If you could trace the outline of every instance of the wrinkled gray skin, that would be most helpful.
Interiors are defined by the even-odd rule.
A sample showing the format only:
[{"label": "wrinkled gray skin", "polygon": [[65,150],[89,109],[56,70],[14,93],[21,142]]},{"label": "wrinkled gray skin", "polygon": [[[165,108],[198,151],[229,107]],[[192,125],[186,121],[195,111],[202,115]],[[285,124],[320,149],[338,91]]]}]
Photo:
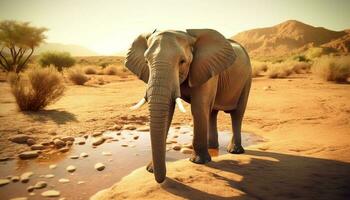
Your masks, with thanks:
[{"label": "wrinkled gray skin", "polygon": [[243,47],[235,42],[224,38],[221,34],[214,30],[208,29],[190,29],[185,32],[177,31],[166,31],[140,35],[133,43],[127,55],[125,65],[142,80],[147,83],[146,98],[149,105],[150,121],[150,129],[152,152],[152,162],[147,166],[147,170],[154,173],[156,181],[160,183],[164,181],[166,174],[165,156],[166,148],[166,138],[173,116],[175,104],[175,98],[180,97],[185,101],[191,104],[194,126],[194,136],[193,141],[194,153],[190,159],[194,163],[202,164],[212,161],[207,148],[218,148],[217,115],[220,110],[230,114],[232,119],[233,136],[227,148],[228,152],[236,154],[245,153],[241,143],[241,125],[247,102],[251,83],[251,70],[250,59]]}]

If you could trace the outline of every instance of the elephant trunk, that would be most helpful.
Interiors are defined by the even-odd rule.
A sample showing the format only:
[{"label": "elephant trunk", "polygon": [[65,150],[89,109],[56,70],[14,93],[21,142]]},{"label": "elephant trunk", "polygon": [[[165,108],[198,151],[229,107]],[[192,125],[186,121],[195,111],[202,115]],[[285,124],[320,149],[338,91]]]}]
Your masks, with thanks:
[{"label": "elephant trunk", "polygon": [[149,80],[147,92],[147,98],[149,103],[150,123],[150,132],[152,151],[153,170],[156,181],[160,183],[164,181],[166,174],[165,156],[166,148],[166,138],[168,129],[170,109],[174,108],[171,106],[174,102],[173,85],[171,84],[171,80],[168,79],[171,68],[167,66],[162,67],[158,64],[153,70]]}]

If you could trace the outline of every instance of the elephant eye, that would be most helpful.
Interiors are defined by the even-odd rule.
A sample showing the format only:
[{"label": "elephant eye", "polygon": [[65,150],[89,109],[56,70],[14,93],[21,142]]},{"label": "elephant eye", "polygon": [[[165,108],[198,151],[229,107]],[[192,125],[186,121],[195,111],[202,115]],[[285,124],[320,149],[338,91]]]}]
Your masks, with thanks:
[{"label": "elephant eye", "polygon": [[185,59],[181,59],[180,61],[180,65],[184,64],[186,62]]}]

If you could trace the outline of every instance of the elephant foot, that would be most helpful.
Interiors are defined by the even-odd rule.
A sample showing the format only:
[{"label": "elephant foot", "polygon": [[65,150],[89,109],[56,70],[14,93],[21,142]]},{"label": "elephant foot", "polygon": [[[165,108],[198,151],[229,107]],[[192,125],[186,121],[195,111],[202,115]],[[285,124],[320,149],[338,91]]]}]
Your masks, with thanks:
[{"label": "elephant foot", "polygon": [[208,147],[208,148],[213,149],[217,149],[219,146],[218,142],[210,142],[209,140]]},{"label": "elephant foot", "polygon": [[240,145],[235,145],[229,144],[227,148],[227,150],[229,153],[236,154],[243,154],[245,152],[244,148]]},{"label": "elephant foot", "polygon": [[205,153],[191,155],[193,156],[190,159],[191,162],[198,164],[203,164],[207,163],[211,161],[211,157],[209,153],[207,152]]},{"label": "elephant foot", "polygon": [[150,162],[149,163],[146,167],[146,170],[151,173],[153,173],[153,165],[152,161]]}]

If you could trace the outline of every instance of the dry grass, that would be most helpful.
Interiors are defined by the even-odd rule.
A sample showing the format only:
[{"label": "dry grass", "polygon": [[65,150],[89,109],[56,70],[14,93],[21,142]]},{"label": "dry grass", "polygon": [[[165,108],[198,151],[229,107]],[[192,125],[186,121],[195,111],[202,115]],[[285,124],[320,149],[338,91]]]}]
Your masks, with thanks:
[{"label": "dry grass", "polygon": [[253,77],[257,77],[261,75],[262,72],[266,72],[268,68],[266,63],[264,62],[252,61],[252,75]]},{"label": "dry grass", "polygon": [[8,81],[11,86],[11,91],[15,98],[18,106],[20,110],[25,111],[37,111],[55,102],[61,98],[64,92],[65,88],[62,76],[54,66],[50,66],[45,68],[35,67],[30,68],[26,71],[20,75],[14,74],[9,74]]},{"label": "dry grass", "polygon": [[312,67],[312,72],[320,77],[324,80],[329,81],[333,81],[339,83],[349,83],[350,75],[350,56],[342,56],[336,57],[324,56],[315,61],[315,62]]},{"label": "dry grass", "polygon": [[74,84],[79,85],[84,85],[89,79],[89,77],[87,77],[81,67],[74,67],[74,68],[67,70],[67,72],[69,80],[71,80]]},{"label": "dry grass", "polygon": [[84,68],[84,73],[87,74],[91,75],[92,74],[97,74],[97,67],[95,66],[87,66],[85,67]]},{"label": "dry grass", "polygon": [[293,70],[294,73],[299,74],[303,74],[310,73],[311,68],[311,64],[307,62],[295,62],[290,64],[294,65],[293,66],[292,70]]},{"label": "dry grass", "polygon": [[283,63],[279,63],[273,64],[269,66],[267,72],[267,76],[270,78],[285,78],[292,74],[293,72],[292,66],[288,63],[284,62]]},{"label": "dry grass", "polygon": [[112,65],[108,65],[104,70],[104,74],[107,75],[117,75],[118,73],[118,68],[116,66]]}]

